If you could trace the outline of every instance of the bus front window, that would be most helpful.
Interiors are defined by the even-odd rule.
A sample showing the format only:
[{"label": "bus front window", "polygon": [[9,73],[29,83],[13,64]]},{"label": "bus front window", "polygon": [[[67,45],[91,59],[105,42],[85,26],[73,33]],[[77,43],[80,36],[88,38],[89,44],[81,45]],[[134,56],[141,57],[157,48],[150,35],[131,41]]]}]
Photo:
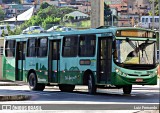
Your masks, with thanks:
[{"label": "bus front window", "polygon": [[114,58],[116,63],[127,64],[154,64],[155,60],[154,62],[155,56],[155,50],[154,52],[155,46],[155,42],[153,41],[134,41],[128,40],[130,41],[124,40],[116,40],[116,54],[114,54]]}]

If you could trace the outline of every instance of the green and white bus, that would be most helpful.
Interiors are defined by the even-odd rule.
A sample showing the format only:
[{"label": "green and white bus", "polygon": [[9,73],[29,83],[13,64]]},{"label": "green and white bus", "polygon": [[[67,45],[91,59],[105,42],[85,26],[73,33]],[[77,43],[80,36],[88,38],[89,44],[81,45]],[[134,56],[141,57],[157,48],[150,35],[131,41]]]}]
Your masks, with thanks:
[{"label": "green and white bus", "polygon": [[156,33],[153,31],[144,29],[134,28],[100,27],[102,28],[96,29],[80,30],[75,31],[61,32],[54,32],[31,34],[25,34],[10,36],[5,37],[4,43],[3,64],[3,78],[15,81],[23,81],[28,82],[29,86],[31,90],[44,90],[45,86],[49,84],[55,85],[59,86],[59,90],[69,92],[74,91],[75,85],[88,85],[88,90],[89,94],[95,94],[97,88],[123,88],[124,94],[130,94],[132,89],[132,85],[157,85],[156,43]]}]

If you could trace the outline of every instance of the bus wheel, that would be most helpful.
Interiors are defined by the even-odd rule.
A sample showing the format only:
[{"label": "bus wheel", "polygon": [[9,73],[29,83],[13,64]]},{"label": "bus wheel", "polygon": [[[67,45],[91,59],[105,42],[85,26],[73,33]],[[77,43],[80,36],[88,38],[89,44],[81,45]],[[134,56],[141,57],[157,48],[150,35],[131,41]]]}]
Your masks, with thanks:
[{"label": "bus wheel", "polygon": [[123,86],[123,93],[126,94],[130,94],[132,90],[132,85],[125,85],[127,86]]},{"label": "bus wheel", "polygon": [[95,83],[94,77],[93,77],[91,73],[88,77],[88,90],[89,94],[95,94],[96,92],[96,88],[97,90]]},{"label": "bus wheel", "polygon": [[45,84],[41,83],[38,83],[38,91],[43,91],[45,88]]},{"label": "bus wheel", "polygon": [[35,73],[34,74],[33,72],[29,74],[28,81],[29,87],[31,90],[38,91],[43,91],[45,87],[45,84],[39,83],[37,83],[37,79]]},{"label": "bus wheel", "polygon": [[71,92],[75,89],[75,85],[62,84],[59,84],[59,89],[63,92]]}]

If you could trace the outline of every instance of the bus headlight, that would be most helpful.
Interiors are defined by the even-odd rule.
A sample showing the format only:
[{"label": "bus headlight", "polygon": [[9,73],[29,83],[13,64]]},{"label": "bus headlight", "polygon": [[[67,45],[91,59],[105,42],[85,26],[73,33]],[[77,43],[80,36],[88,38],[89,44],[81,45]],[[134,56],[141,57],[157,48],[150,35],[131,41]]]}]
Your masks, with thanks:
[{"label": "bus headlight", "polygon": [[156,69],[155,74],[158,74],[158,71]]},{"label": "bus headlight", "polygon": [[117,74],[120,70],[118,69],[116,69]]},{"label": "bus headlight", "polygon": [[121,75],[122,75],[122,72],[118,69],[114,70],[117,71],[115,72]]}]

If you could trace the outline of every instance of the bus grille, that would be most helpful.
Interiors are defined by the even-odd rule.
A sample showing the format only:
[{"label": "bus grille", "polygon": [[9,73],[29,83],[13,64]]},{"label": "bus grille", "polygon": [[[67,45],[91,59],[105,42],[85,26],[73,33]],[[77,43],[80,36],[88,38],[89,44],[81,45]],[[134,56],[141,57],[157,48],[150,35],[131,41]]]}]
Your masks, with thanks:
[{"label": "bus grille", "polygon": [[150,76],[148,74],[144,75],[139,75],[131,74],[127,74],[130,76]]},{"label": "bus grille", "polygon": [[127,75],[132,76],[137,76],[139,75],[129,74]]}]

